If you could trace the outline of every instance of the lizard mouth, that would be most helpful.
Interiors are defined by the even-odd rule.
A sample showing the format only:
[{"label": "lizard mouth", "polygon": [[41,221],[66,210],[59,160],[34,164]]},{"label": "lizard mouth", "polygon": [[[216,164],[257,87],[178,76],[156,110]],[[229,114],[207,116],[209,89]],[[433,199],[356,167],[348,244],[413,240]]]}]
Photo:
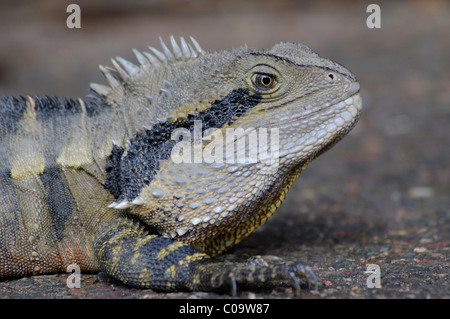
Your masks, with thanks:
[{"label": "lizard mouth", "polygon": [[358,113],[362,108],[360,93],[360,84],[357,82],[353,82],[348,90],[349,96],[346,98],[336,103],[332,104],[328,103],[321,107],[316,110],[314,110],[309,113],[302,116],[308,117],[310,115],[315,113],[319,113],[327,109],[339,110],[353,106],[357,109]]},{"label": "lizard mouth", "polygon": [[[290,149],[286,154],[291,153],[296,153],[300,150],[306,152],[306,150],[310,151],[310,160],[315,158],[330,148],[346,135],[355,125],[359,119],[362,108],[362,101],[359,91],[349,97],[337,103],[329,105],[325,105],[315,110],[297,117],[292,117],[287,120],[284,125],[293,127],[304,133],[295,141],[290,142],[296,146]],[[313,151],[313,144],[323,145]]]},{"label": "lizard mouth", "polygon": [[358,116],[358,114],[362,109],[362,103],[360,93],[360,85],[358,82],[354,82],[350,87],[348,91],[350,96],[334,104],[329,105],[325,105],[317,110],[310,113],[319,113],[328,109],[336,111],[345,109],[350,112],[353,118]]},{"label": "lizard mouth", "polygon": [[345,113],[344,109],[347,109],[353,117],[356,117],[362,109],[362,103],[360,93],[360,84],[354,81],[348,90],[350,96],[338,102],[333,104],[326,104],[318,109],[314,110],[307,114],[302,114],[301,119],[309,117],[316,113],[329,112],[330,112],[330,116],[335,111],[341,110]]},{"label": "lizard mouth", "polygon": [[[342,110],[339,114],[335,116],[333,122],[332,120],[331,126],[337,126],[341,129],[335,132],[334,133],[334,137],[312,157],[316,158],[329,149],[345,136],[356,124],[359,119],[362,108],[362,100],[359,91],[348,98],[340,102],[328,107],[338,110]],[[326,129],[330,126],[327,124]]]},{"label": "lizard mouth", "polygon": [[[282,123],[285,125],[293,125],[300,122],[306,123],[307,120],[311,120],[316,116],[321,116],[337,117],[341,116],[342,117],[340,113],[344,113],[345,119],[356,116],[362,111],[362,105],[360,93],[360,86],[358,82],[353,82],[347,90],[348,94],[346,98],[342,99],[337,102],[329,102],[313,107],[309,106],[309,110],[304,109],[303,112],[293,112],[280,118],[269,119],[269,125],[274,125]],[[275,107],[278,108],[289,103],[295,103],[295,100],[291,100]],[[350,112],[349,114],[345,113],[346,109]]]},{"label": "lizard mouth", "polygon": [[340,126],[344,124],[344,122],[352,122],[356,118],[358,118],[359,114],[362,110],[362,101],[361,96],[358,89],[358,91],[347,98],[336,103],[332,104],[328,103],[318,108],[307,113],[299,114],[299,116],[293,115],[285,121],[290,124],[293,123],[297,123],[300,121],[312,120],[316,116],[326,116],[339,118],[344,121],[336,120],[339,122],[335,124]]}]

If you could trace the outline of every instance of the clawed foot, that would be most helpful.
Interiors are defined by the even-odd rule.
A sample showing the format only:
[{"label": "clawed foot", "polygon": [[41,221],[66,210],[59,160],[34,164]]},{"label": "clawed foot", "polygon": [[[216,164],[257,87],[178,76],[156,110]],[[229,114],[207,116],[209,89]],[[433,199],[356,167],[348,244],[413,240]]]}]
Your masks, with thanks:
[{"label": "clawed foot", "polygon": [[310,268],[297,262],[284,262],[280,259],[275,257],[265,257],[257,256],[251,258],[245,263],[221,262],[223,263],[210,262],[202,265],[197,268],[198,272],[195,276],[198,286],[192,288],[195,290],[219,290],[225,288],[230,288],[232,297],[237,295],[237,286],[240,284],[256,284],[279,280],[290,280],[296,296],[299,296],[301,291],[301,280],[305,280],[310,290],[313,285],[315,291],[318,289],[318,282],[316,276]]}]

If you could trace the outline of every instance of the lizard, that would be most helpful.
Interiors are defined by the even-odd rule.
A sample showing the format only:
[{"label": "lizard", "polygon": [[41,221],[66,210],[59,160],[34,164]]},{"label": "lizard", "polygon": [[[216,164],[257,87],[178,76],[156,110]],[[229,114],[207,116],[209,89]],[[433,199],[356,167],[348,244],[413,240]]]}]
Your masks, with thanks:
[{"label": "lizard", "polygon": [[245,262],[220,261],[216,257],[252,233],[277,210],[294,181],[309,162],[333,146],[351,130],[359,119],[362,107],[359,84],[354,74],[341,65],[320,56],[305,44],[281,41],[269,49],[255,49],[246,45],[235,49],[212,52],[203,50],[194,38],[176,40],[172,35],[168,46],[160,37],[161,49],[150,47],[148,51],[133,50],[138,64],[119,57],[111,59],[113,67],[99,66],[109,85],[91,83],[87,97],[75,99],[52,96],[3,97],[0,101],[0,280],[29,276],[65,272],[68,266],[75,264],[85,273],[103,272],[127,286],[164,291],[220,291],[241,285],[289,279],[298,292],[302,278],[308,283],[318,282],[311,268],[295,261],[266,262],[258,257]]}]

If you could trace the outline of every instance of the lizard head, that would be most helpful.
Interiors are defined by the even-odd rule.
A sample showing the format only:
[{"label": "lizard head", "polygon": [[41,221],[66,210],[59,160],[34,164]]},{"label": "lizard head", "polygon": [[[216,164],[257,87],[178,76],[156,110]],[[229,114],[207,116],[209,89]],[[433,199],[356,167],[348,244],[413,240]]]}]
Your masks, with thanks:
[{"label": "lizard head", "polygon": [[[172,37],[172,51],[162,42],[163,52],[150,48],[153,53],[135,53],[142,65],[138,67],[118,58],[125,70],[115,62],[116,71],[103,69],[111,88],[96,85],[92,87],[115,111],[110,127],[116,127],[115,132],[123,132],[107,159],[106,186],[118,200],[110,206],[119,209],[127,209],[159,234],[196,245],[214,254],[239,241],[263,223],[277,208],[293,181],[307,163],[342,138],[357,121],[361,108],[358,83],[353,74],[342,66],[318,55],[305,45],[293,43],[279,43],[266,51],[245,47],[228,51],[204,52],[192,38],[194,48],[181,39],[181,49]],[[182,148],[183,158],[174,159]],[[146,128],[134,136],[134,129]]]},{"label": "lizard head", "polygon": [[345,135],[355,124],[359,117],[362,106],[360,94],[360,86],[353,74],[343,66],[328,59],[321,57],[306,45],[295,43],[278,43],[268,50],[259,50],[249,49],[233,62],[237,74],[232,85],[248,89],[249,95],[259,98],[258,103],[246,112],[246,116],[241,117],[232,125],[245,128],[263,128],[279,130],[280,150],[279,155],[289,158],[293,165],[307,160],[327,149]]}]

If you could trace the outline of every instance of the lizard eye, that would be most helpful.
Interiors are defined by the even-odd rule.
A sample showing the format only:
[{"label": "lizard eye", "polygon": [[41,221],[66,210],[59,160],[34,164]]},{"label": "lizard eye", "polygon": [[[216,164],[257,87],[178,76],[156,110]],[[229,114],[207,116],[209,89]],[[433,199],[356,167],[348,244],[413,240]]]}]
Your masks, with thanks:
[{"label": "lizard eye", "polygon": [[265,92],[271,89],[276,85],[278,81],[276,76],[271,74],[257,73],[256,73],[252,75],[252,83],[256,90],[260,91]]}]

